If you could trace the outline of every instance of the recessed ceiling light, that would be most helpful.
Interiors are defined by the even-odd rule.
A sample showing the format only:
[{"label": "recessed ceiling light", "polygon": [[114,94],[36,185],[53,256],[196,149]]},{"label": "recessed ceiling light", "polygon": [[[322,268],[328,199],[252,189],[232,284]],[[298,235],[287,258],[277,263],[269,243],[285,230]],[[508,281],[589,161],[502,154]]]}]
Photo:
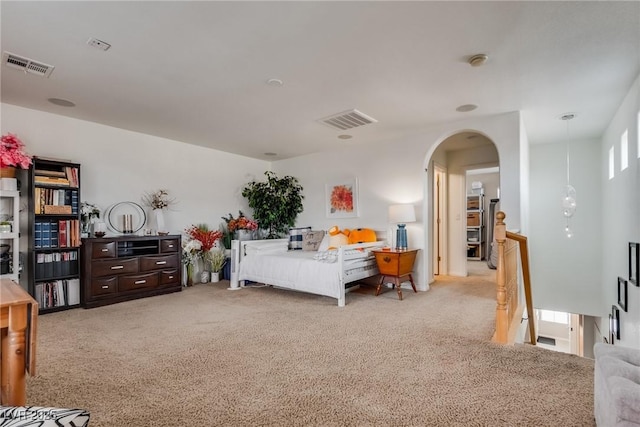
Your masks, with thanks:
[{"label": "recessed ceiling light", "polygon": [[477,107],[477,105],[471,104],[464,104],[466,105],[462,105],[456,108],[456,111],[461,112],[469,112],[475,110]]},{"label": "recessed ceiling light", "polygon": [[53,104],[56,105],[64,107],[75,107],[76,104],[70,101],[64,99],[54,98],[49,98],[48,101]]},{"label": "recessed ceiling light", "polygon": [[570,113],[565,113],[559,116],[559,119],[564,121],[569,120],[571,120],[575,118],[577,114],[572,112],[568,112]]},{"label": "recessed ceiling light", "polygon": [[471,66],[476,67],[478,67],[484,65],[488,59],[488,55],[484,54],[477,54],[470,57],[469,56],[468,62]]},{"label": "recessed ceiling light", "polygon": [[267,80],[267,82],[266,82],[269,86],[278,87],[282,87],[283,85],[283,81],[279,79],[272,78],[272,79]]},{"label": "recessed ceiling light", "polygon": [[344,134],[342,134],[337,136],[339,137],[337,138],[345,140],[353,138],[352,137],[352,135]]},{"label": "recessed ceiling light", "polygon": [[264,155],[267,156],[277,156],[277,153],[271,152],[265,152]]}]

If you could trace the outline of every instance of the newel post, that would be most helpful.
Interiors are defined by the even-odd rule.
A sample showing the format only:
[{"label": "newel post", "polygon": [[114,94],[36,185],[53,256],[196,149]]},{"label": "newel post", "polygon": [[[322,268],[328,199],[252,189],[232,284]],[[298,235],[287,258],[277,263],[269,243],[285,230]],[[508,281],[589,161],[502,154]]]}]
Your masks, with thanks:
[{"label": "newel post", "polygon": [[495,238],[498,246],[497,273],[497,296],[496,319],[496,341],[502,343],[506,343],[508,338],[508,330],[509,326],[507,308],[507,295],[506,288],[507,278],[505,252],[506,248],[506,227],[504,220],[506,216],[504,212],[500,211],[495,215],[497,219],[494,231]]}]

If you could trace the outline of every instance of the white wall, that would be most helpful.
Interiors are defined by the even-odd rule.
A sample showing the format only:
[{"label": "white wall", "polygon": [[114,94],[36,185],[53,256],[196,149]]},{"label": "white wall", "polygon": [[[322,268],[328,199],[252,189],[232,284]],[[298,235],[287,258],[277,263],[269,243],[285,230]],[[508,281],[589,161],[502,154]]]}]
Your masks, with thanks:
[{"label": "white wall", "polygon": [[25,144],[28,153],[40,156],[67,159],[81,164],[81,200],[95,204],[103,210],[116,202],[132,201],[140,204],[143,193],[165,188],[178,202],[165,215],[166,224],[172,233],[180,233],[191,224],[204,223],[216,228],[224,221],[220,218],[232,212],[236,217],[238,209],[249,211],[246,201],[241,195],[241,188],[255,177],[260,177],[271,165],[267,162],[262,161],[90,122],[23,108],[8,104],[1,104],[2,121],[1,126],[2,134],[10,132],[18,135]]},{"label": "white wall", "polygon": [[[438,144],[453,134],[463,131],[472,131],[484,134],[494,142],[499,153],[501,165],[501,194],[504,200],[502,207],[512,220],[508,225],[513,228],[520,228],[520,196],[519,179],[520,173],[519,156],[519,112],[472,119],[459,122],[443,124],[429,128],[419,135],[403,140],[364,146],[357,143],[357,128],[354,137],[341,152],[321,153],[274,162],[272,166],[276,173],[297,176],[304,188],[305,208],[297,223],[325,229],[335,224],[343,228],[365,227],[392,230],[396,227],[388,223],[387,215],[388,205],[395,203],[415,203],[417,222],[407,225],[410,246],[422,249],[416,264],[416,281],[421,290],[425,290],[433,279],[431,267],[431,248],[424,243],[428,241],[426,224],[432,224],[431,213],[430,196],[433,186],[425,169]],[[325,186],[326,181],[356,176],[359,182],[360,217],[352,219],[333,220],[325,217]],[[460,191],[464,192],[464,178]]]},{"label": "white wall", "polygon": [[531,166],[530,231],[528,238],[530,257],[533,304],[537,308],[581,314],[600,315],[602,236],[601,229],[600,150],[598,140],[584,141],[570,141],[570,166],[571,184],[576,188],[578,209],[569,223],[575,235],[570,239],[564,234],[565,219],[562,213],[561,197],[566,181],[566,144],[561,142],[536,145],[530,147]]},{"label": "white wall", "polygon": [[[601,296],[598,315],[602,316],[600,331],[605,335],[608,331],[608,315],[611,311],[611,306],[617,303],[617,276],[628,279],[628,242],[640,242],[640,161],[638,151],[638,115],[640,111],[640,77],[638,77],[605,133],[600,146],[600,178],[603,191],[602,200],[603,211],[601,225],[603,230],[602,245],[605,249],[602,255]],[[640,288],[629,284],[628,291],[628,313],[620,309],[621,321],[621,339],[615,344],[631,347],[640,348]],[[625,171],[620,171],[620,135],[628,128],[629,152],[629,166]],[[608,153],[611,146],[615,146],[615,178],[608,180]]]}]

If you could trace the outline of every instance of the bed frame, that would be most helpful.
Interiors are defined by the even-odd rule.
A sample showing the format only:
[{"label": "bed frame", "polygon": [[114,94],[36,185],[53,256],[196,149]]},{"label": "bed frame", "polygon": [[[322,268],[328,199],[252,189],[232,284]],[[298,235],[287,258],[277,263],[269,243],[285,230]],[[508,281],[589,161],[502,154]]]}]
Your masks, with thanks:
[{"label": "bed frame", "polygon": [[[338,249],[337,263],[339,266],[339,284],[338,307],[344,307],[346,302],[346,293],[357,288],[357,286],[349,287],[345,286],[349,283],[364,279],[379,274],[374,255],[370,253],[368,257],[362,257],[362,253],[354,253],[354,250],[364,249],[381,248],[386,245],[386,241],[376,241],[378,242],[363,243],[347,245],[343,246]],[[231,287],[228,289],[242,289],[245,285],[244,281],[239,281],[239,270],[242,259],[246,254],[246,245],[250,244],[253,246],[263,244],[272,244],[276,242],[288,243],[288,239],[282,239],[274,240],[270,240],[232,241],[231,256]],[[271,285],[275,287],[283,287],[276,283],[266,285]]]}]

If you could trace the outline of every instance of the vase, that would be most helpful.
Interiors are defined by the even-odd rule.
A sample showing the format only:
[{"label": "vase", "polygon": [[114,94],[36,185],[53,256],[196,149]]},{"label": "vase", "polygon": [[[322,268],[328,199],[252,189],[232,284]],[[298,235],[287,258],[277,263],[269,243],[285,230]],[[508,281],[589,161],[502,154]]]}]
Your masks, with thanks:
[{"label": "vase", "polygon": [[211,277],[210,281],[213,283],[216,283],[220,281],[220,272],[211,272]]},{"label": "vase", "polygon": [[164,218],[163,210],[161,209],[156,209],[154,210],[156,222],[156,226],[158,234],[165,233],[166,233],[165,223]]},{"label": "vase", "polygon": [[254,236],[254,232],[252,230],[238,229],[240,230],[236,230],[236,240],[243,241],[252,240],[254,239],[253,234]]},{"label": "vase", "polygon": [[186,286],[189,287],[193,286],[194,266],[193,262],[186,265]]},{"label": "vase", "polygon": [[205,270],[200,273],[200,282],[203,283],[208,283],[210,280],[210,272]]},{"label": "vase", "polygon": [[16,176],[16,168],[11,166],[8,166],[0,168],[0,177],[5,178],[15,178]]}]

